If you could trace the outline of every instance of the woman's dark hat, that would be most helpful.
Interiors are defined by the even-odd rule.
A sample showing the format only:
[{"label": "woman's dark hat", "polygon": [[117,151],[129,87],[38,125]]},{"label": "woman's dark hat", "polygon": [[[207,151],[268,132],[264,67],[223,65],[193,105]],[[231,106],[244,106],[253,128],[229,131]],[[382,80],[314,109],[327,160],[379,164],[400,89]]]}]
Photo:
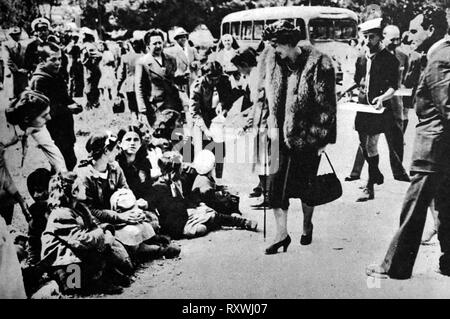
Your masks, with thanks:
[{"label": "woman's dark hat", "polygon": [[300,36],[300,30],[297,28],[290,22],[286,20],[279,20],[269,25],[264,29],[263,34],[263,40],[268,41],[266,40],[271,40],[276,41],[281,38],[296,36]]}]

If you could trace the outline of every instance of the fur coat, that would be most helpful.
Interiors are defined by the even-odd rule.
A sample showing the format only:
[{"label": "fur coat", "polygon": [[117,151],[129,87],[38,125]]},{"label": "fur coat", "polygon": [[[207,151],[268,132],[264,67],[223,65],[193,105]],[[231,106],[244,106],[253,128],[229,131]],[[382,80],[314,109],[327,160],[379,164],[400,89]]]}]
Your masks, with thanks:
[{"label": "fur coat", "polygon": [[335,82],[335,73],[331,58],[308,45],[298,45],[302,52],[295,64],[295,70],[290,73],[285,62],[275,55],[274,49],[268,45],[262,54],[260,61],[265,61],[265,67],[258,67],[264,75],[264,88],[269,110],[268,129],[282,128],[284,144],[292,151],[302,151],[306,149],[319,149],[330,143],[336,143],[336,105]]}]

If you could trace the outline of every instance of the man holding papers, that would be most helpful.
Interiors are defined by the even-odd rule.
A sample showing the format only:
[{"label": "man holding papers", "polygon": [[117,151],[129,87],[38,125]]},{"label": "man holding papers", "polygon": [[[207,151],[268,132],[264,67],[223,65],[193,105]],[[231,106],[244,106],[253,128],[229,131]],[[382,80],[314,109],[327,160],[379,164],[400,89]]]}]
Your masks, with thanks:
[{"label": "man holding papers", "polygon": [[399,71],[399,63],[396,57],[389,52],[382,44],[382,19],[378,18],[366,22],[360,25],[361,30],[365,36],[367,41],[367,50],[366,54],[359,57],[356,62],[356,68],[354,78],[356,84],[353,88],[360,87],[358,100],[360,104],[366,104],[369,109],[382,110],[380,109],[385,108],[382,113],[366,112],[357,112],[355,120],[355,128],[358,133],[360,142],[360,147],[365,159],[368,163],[369,169],[368,168],[369,177],[368,182],[361,196],[356,200],[360,202],[374,199],[374,184],[382,185],[384,181],[384,177],[379,168],[379,158],[377,145],[380,134],[386,132],[387,128],[391,127],[395,121],[392,109],[391,100],[395,91],[398,87]]}]

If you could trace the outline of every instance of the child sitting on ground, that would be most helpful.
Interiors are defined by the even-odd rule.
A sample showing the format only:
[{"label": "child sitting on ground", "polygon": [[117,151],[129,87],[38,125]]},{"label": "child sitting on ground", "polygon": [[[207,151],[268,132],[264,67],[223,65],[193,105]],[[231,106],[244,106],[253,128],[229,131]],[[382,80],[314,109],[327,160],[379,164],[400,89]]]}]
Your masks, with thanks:
[{"label": "child sitting on ground", "polygon": [[28,233],[28,258],[27,262],[30,266],[35,265],[40,261],[41,247],[41,236],[47,224],[48,217],[50,213],[50,210],[47,204],[49,194],[48,189],[50,180],[52,176],[49,170],[43,168],[39,168],[32,172],[27,179],[27,185],[28,191],[34,202],[29,209],[31,216]]},{"label": "child sitting on ground", "polygon": [[256,231],[257,227],[257,222],[238,217],[221,214],[215,211],[211,208],[203,204],[199,205],[185,198],[180,177],[181,166],[181,154],[174,152],[165,152],[158,163],[161,169],[162,175],[154,185],[151,194],[153,194],[152,200],[149,204],[157,209],[160,215],[161,231],[174,238],[192,238],[202,236],[213,230],[219,229],[223,226],[236,227],[249,230]]},{"label": "child sitting on ground", "polygon": [[191,196],[193,200],[204,203],[219,213],[227,215],[238,216],[243,215],[239,210],[239,197],[231,193],[223,187],[218,187],[212,175],[215,165],[215,156],[210,150],[202,150],[197,155],[194,161],[193,166],[198,174],[193,184]]},{"label": "child sitting on ground", "polygon": [[[73,173],[59,173],[50,180],[48,205],[52,209],[42,239],[41,263],[47,267],[63,293],[120,293],[123,289],[117,284],[129,285],[129,281],[125,283],[123,271],[128,272],[132,267],[127,254],[117,254],[118,250],[114,248],[116,241],[114,235],[114,229],[110,224],[97,225],[89,209],[82,203],[86,198],[86,191],[82,180]],[[77,268],[80,272],[81,283],[75,284],[68,279]]]},{"label": "child sitting on ground", "polygon": [[[174,245],[170,245],[168,239],[163,236],[156,235],[160,229],[158,217],[154,212],[149,211],[145,211],[138,207],[136,198],[130,189],[123,188],[116,191],[111,197],[110,201],[111,205],[111,209],[121,214],[125,213],[129,214],[131,218],[135,218],[137,224],[133,225],[122,224],[124,225],[115,225],[116,231],[115,235],[117,239],[129,249],[132,250],[134,246],[136,250],[133,255],[140,253],[138,248],[143,242],[145,245],[145,254],[151,258],[176,258],[180,253],[180,248]],[[147,229],[148,225],[152,226],[152,232]],[[139,254],[141,258],[142,253]]]}]

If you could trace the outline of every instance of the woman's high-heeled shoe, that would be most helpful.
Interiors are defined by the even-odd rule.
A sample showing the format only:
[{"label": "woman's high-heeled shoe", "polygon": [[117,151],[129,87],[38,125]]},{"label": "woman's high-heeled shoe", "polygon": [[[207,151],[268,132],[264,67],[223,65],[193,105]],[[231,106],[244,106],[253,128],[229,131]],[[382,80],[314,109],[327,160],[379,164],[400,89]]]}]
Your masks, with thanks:
[{"label": "woman's high-heeled shoe", "polygon": [[303,245],[307,245],[311,244],[312,240],[313,229],[313,225],[311,225],[311,232],[307,235],[302,235],[301,237],[300,244]]},{"label": "woman's high-heeled shoe", "polygon": [[283,247],[283,252],[286,252],[288,247],[291,242],[291,239],[289,235],[287,235],[287,237],[283,240],[276,243],[270,246],[265,250],[265,254],[271,255],[269,254],[274,254],[278,253],[278,249],[281,247]]}]

